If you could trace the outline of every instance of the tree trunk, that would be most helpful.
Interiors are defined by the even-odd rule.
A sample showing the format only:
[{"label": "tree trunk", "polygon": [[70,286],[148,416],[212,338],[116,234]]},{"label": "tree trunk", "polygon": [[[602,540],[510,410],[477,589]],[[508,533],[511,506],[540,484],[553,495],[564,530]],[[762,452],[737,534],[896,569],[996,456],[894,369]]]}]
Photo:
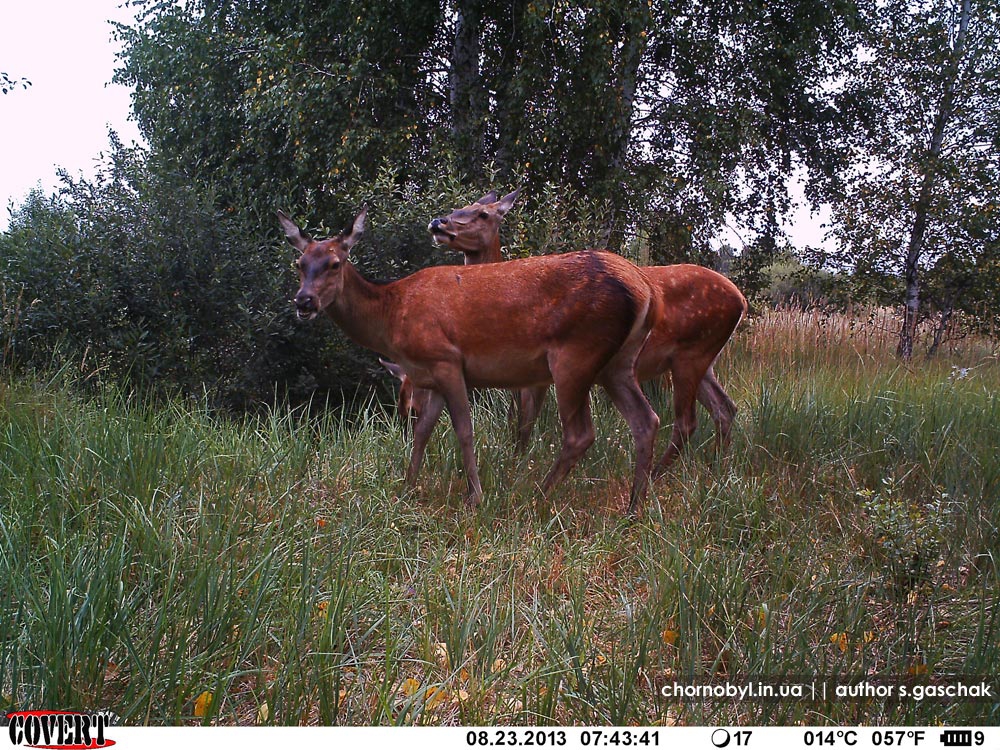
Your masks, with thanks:
[{"label": "tree trunk", "polygon": [[[632,127],[639,69],[646,46],[645,29],[645,16],[636,16],[623,26],[624,42],[619,67],[617,91],[618,97],[611,141],[612,151],[608,169],[609,178],[618,184],[612,194],[617,196],[625,194],[620,184],[627,171],[627,158],[631,143]],[[619,252],[624,241],[624,228],[627,218],[624,214],[628,207],[621,204],[620,200],[614,205],[605,227],[605,247]]]},{"label": "tree trunk", "polygon": [[937,326],[932,344],[927,354],[928,358],[933,357],[943,340],[948,328],[953,312],[953,304],[950,300],[941,311],[939,322]]},{"label": "tree trunk", "polygon": [[955,91],[971,13],[971,0],[963,0],[959,27],[946,72],[944,89],[940,105],[936,115],[919,194],[915,207],[915,214],[904,263],[905,295],[903,320],[897,352],[901,358],[908,361],[912,358],[919,312],[920,288],[920,262],[923,256],[928,217],[933,196],[945,130],[953,114]]},{"label": "tree trunk", "polygon": [[472,180],[481,179],[483,166],[483,140],[486,98],[480,72],[480,53],[481,9],[479,0],[465,0],[457,3],[457,17],[455,39],[451,57],[450,78],[450,99],[452,119],[452,133],[459,160],[459,168]]},{"label": "tree trunk", "polygon": [[[528,4],[527,0],[512,0],[503,6],[503,13],[497,18],[503,32],[497,36],[500,45],[496,70],[486,72],[491,78],[497,98],[496,111],[493,124],[496,132],[495,157],[499,179],[509,182],[518,172],[518,162],[521,150],[518,143],[524,131],[526,119],[531,116],[526,112],[528,91],[532,88],[532,73],[529,66],[525,69],[524,60],[529,57],[525,49],[524,13]],[[517,187],[508,183],[507,188]]]}]

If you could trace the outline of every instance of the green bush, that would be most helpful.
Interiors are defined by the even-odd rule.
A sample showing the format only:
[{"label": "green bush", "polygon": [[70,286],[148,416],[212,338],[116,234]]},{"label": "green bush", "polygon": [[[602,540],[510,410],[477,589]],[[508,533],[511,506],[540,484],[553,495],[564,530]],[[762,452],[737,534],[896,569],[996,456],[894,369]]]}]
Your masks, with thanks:
[{"label": "green bush", "polygon": [[45,367],[71,364],[91,378],[125,381],[138,387],[198,392],[205,390],[222,399],[266,395],[248,377],[266,353],[260,342],[289,337],[285,321],[289,284],[287,262],[264,237],[248,243],[247,221],[235,211],[217,207],[210,191],[199,191],[180,176],[155,171],[140,152],[116,146],[115,153],[92,182],[64,177],[60,195],[47,198],[36,192],[13,214],[10,229],[0,239],[3,296],[13,305],[4,318],[3,350],[8,363]]},{"label": "green bush", "polygon": [[[32,194],[13,214],[10,229],[0,237],[0,295],[5,309],[0,324],[0,351],[6,365],[40,368],[72,366],[90,380],[123,383],[142,390],[208,395],[214,403],[243,410],[278,397],[296,403],[353,400],[387,383],[373,353],[352,344],[337,327],[325,321],[303,325],[296,320],[290,302],[298,282],[291,265],[295,254],[280,232],[273,211],[282,207],[317,237],[333,235],[349,223],[363,203],[370,208],[365,237],[354,253],[359,270],[371,278],[399,278],[429,265],[461,262],[459,254],[434,246],[426,227],[432,218],[475,200],[492,187],[502,191],[515,186],[487,185],[472,190],[451,178],[438,176],[420,184],[385,166],[367,183],[357,174],[352,192],[335,197],[337,215],[321,216],[287,203],[284,196],[250,197],[243,206],[227,205],[217,192],[138,149],[127,149],[113,141],[113,151],[93,181],[65,176],[59,195]],[[603,212],[567,191],[548,186],[536,193],[523,195],[503,230],[503,240],[514,257],[600,245]]]}]

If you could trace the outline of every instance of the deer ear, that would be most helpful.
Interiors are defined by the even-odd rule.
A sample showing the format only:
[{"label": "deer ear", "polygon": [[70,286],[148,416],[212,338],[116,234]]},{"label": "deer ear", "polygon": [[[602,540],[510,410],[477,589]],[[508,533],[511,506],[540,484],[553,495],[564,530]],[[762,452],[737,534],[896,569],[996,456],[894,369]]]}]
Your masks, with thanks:
[{"label": "deer ear", "polygon": [[342,234],[342,244],[345,250],[349,251],[356,243],[360,238],[364,231],[367,213],[367,206],[365,205],[357,215],[351,227]]},{"label": "deer ear", "polygon": [[379,358],[380,364],[393,376],[401,381],[402,381],[406,374],[402,367],[397,364]]},{"label": "deer ear", "polygon": [[297,249],[303,252],[311,241],[310,236],[302,231],[285,213],[279,210],[277,214],[280,223],[289,242]]},{"label": "deer ear", "polygon": [[504,216],[508,212],[519,195],[521,191],[521,187],[505,196],[500,200],[497,206],[497,210],[500,216]]},{"label": "deer ear", "polygon": [[477,205],[485,205],[494,203],[497,201],[497,197],[496,192],[491,190],[476,202]]}]

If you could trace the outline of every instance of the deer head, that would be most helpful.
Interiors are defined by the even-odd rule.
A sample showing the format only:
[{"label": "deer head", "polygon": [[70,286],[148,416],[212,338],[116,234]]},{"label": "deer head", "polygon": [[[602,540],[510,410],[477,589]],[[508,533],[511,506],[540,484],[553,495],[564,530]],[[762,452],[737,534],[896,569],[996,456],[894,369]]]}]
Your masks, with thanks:
[{"label": "deer head", "polygon": [[[489,192],[476,202],[467,206],[455,210],[446,216],[433,219],[428,227],[435,242],[466,254],[466,264],[486,261],[495,262],[500,260],[499,225],[520,193],[519,188],[498,200],[495,191]],[[495,257],[481,258],[483,254],[495,255]]]},{"label": "deer head", "polygon": [[353,224],[336,237],[320,241],[315,241],[282,212],[278,211],[278,217],[287,238],[292,245],[302,253],[295,264],[299,274],[300,285],[294,299],[297,315],[300,320],[311,320],[341,295],[343,288],[343,268],[349,257],[350,250],[357,242],[364,230],[367,207],[363,207]]}]

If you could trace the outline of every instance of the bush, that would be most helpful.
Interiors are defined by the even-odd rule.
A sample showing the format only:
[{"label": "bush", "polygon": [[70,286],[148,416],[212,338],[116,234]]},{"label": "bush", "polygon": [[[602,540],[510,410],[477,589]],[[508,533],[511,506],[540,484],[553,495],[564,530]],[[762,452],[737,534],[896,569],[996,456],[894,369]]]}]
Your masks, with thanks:
[{"label": "bush", "polygon": [[[453,178],[435,176],[422,185],[384,166],[373,181],[351,180],[356,189],[331,201],[339,215],[315,216],[282,202],[282,196],[250,198],[244,206],[227,205],[212,188],[162,164],[141,149],[126,149],[112,139],[112,152],[93,181],[64,176],[59,195],[32,194],[13,214],[10,229],[0,237],[0,294],[5,312],[0,323],[0,350],[7,365],[78,368],[87,379],[109,380],[142,389],[209,395],[214,403],[242,409],[280,397],[295,403],[349,400],[388,383],[373,354],[349,342],[338,328],[323,321],[306,326],[296,321],[290,301],[298,281],[290,266],[294,255],[280,231],[272,210],[282,207],[319,238],[341,231],[364,203],[370,207],[365,238],[355,251],[357,266],[371,278],[399,278],[429,265],[461,262],[457,253],[434,247],[426,228],[431,218],[476,200],[493,185],[471,191]],[[546,186],[534,195],[523,195],[503,230],[512,256],[547,253],[598,245],[604,214],[571,192]]]},{"label": "bush", "polygon": [[35,193],[13,214],[9,231],[0,238],[3,295],[18,306],[4,321],[4,352],[7,359],[26,366],[78,365],[86,376],[186,392],[207,390],[224,399],[247,390],[246,365],[253,359],[260,338],[272,333],[280,299],[282,260],[268,243],[246,244],[246,224],[237,213],[216,208],[211,193],[200,193],[180,176],[160,173],[149,167],[142,152],[115,145],[115,152],[93,182],[63,176],[61,195],[47,198]]}]

